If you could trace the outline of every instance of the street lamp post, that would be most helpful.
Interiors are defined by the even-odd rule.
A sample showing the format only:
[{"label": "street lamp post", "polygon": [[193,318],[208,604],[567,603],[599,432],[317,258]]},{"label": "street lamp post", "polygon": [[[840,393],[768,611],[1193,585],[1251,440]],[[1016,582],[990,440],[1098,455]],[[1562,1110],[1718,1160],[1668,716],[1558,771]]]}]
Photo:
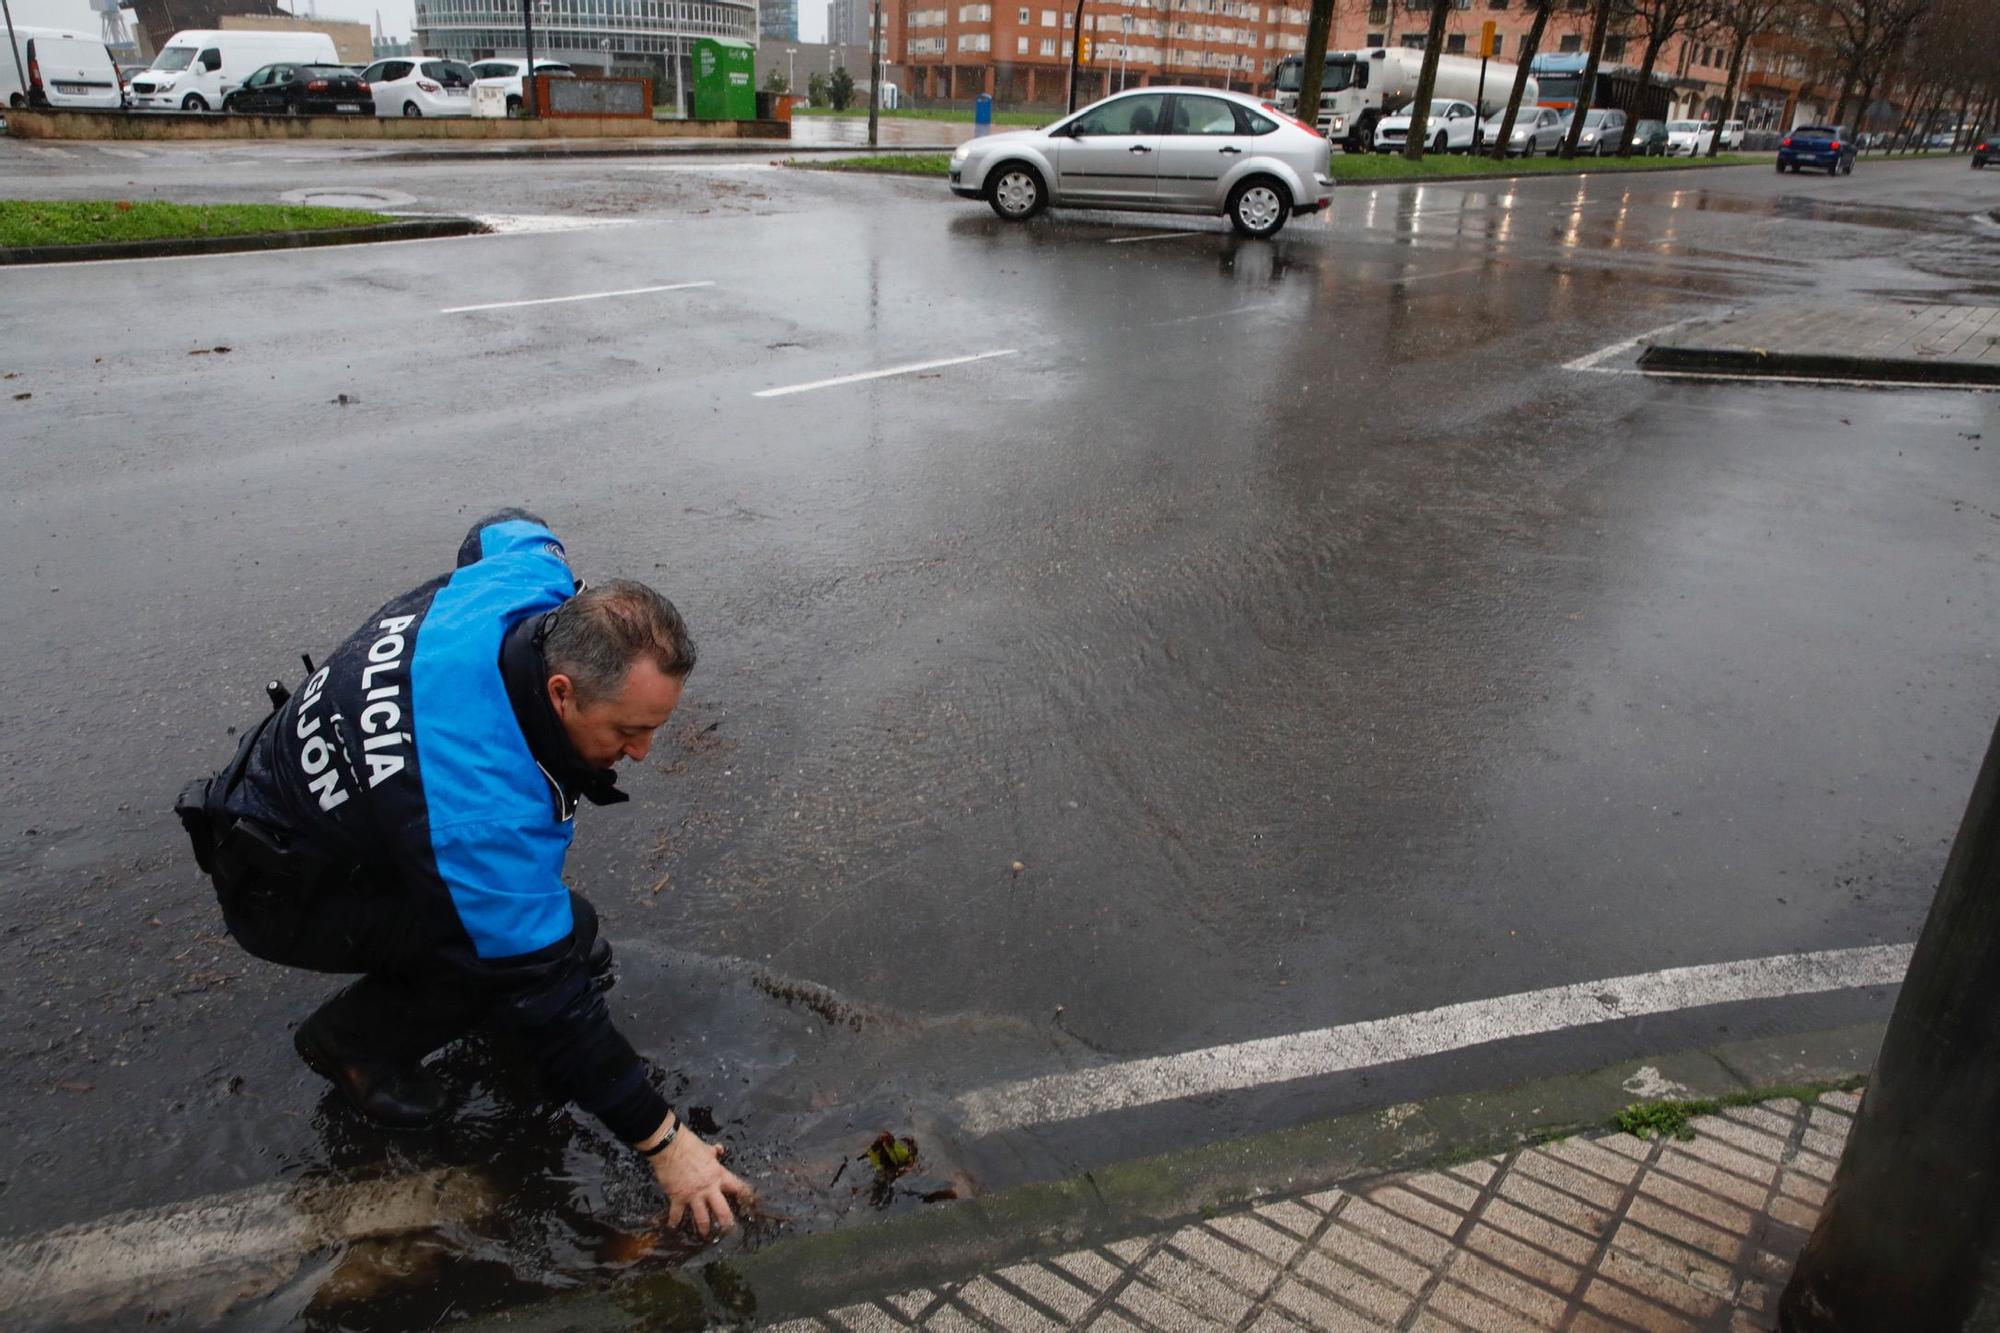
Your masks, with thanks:
[{"label": "street lamp post", "polygon": [[1133,20],[1129,13],[1121,15],[1121,33],[1119,89],[1123,92],[1127,85],[1127,61],[1129,41]]},{"label": "street lamp post", "polygon": [[797,48],[787,48],[788,67],[787,80],[787,92],[792,93],[796,91],[796,82],[795,59],[797,52]]},{"label": "street lamp post", "polygon": [[868,142],[870,147],[878,146],[878,128],[882,66],[882,33],[883,17],[882,0],[874,0],[872,28],[871,57],[870,100],[868,126]]}]

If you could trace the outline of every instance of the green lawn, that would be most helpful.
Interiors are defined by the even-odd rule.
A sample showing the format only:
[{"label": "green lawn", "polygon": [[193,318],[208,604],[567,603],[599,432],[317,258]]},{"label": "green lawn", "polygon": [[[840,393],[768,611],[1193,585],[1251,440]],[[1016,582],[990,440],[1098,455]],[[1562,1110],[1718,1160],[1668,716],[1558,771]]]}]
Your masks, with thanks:
[{"label": "green lawn", "polygon": [[934,177],[942,177],[948,174],[950,155],[943,153],[902,153],[815,160],[790,159],[786,165],[807,170],[837,171]]},{"label": "green lawn", "polygon": [[369,225],[392,221],[379,213],[303,206],[252,204],[195,205],[107,200],[103,201],[0,201],[0,247],[50,246],[283,232]]},{"label": "green lawn", "polygon": [[[1583,158],[1572,161],[1543,157],[1499,163],[1487,158],[1472,158],[1460,155],[1429,155],[1415,164],[1395,155],[1353,155],[1335,152],[1330,171],[1335,180],[1346,183],[1389,182],[1447,176],[1486,175],[1502,176],[1588,172],[1643,171],[1690,167],[1689,159],[1645,158]],[[908,153],[813,161],[793,160],[787,164],[801,169],[937,177],[948,174],[950,157],[943,153]],[[1712,161],[1716,166],[1768,165],[1769,158],[1724,153]],[[1710,162],[1700,158],[1691,165],[1708,166]]]},{"label": "green lawn", "polygon": [[[904,109],[882,112],[879,119],[890,120],[897,119],[965,123],[973,123],[973,113],[969,110],[956,110],[944,108]],[[1061,119],[1061,112],[995,111],[994,124],[1015,126],[1038,127]],[[865,107],[835,111],[830,108],[808,108],[802,106],[794,109],[794,116],[818,116],[865,119],[868,113]]]}]

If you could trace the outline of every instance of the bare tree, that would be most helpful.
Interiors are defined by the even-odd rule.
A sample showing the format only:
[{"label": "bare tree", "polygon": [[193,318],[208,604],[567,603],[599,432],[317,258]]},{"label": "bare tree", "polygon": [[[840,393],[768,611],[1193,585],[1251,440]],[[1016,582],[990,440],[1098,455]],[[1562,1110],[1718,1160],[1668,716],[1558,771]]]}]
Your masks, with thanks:
[{"label": "bare tree", "polygon": [[1840,72],[1840,96],[1833,118],[1834,124],[1848,125],[1848,107],[1860,96],[1859,114],[1865,114],[1896,56],[1902,51],[1915,25],[1931,0],[1823,0],[1827,40]]},{"label": "bare tree", "polygon": [[1604,47],[1613,18],[1613,0],[1595,0],[1592,13],[1591,32],[1586,63],[1581,79],[1574,113],[1560,149],[1561,156],[1567,159],[1574,158],[1586,118],[1584,114],[1594,89]]},{"label": "bare tree", "polygon": [[[1696,35],[1705,31],[1713,17],[1711,0],[1620,0],[1627,21],[1641,29],[1643,44],[1643,54],[1638,78],[1641,89],[1649,87],[1661,52],[1674,37]],[[1627,117],[1617,152],[1621,156],[1629,156],[1637,119]],[[1580,98],[1568,144],[1575,144],[1587,108]]]},{"label": "bare tree", "polygon": [[1298,118],[1316,129],[1319,123],[1319,106],[1325,71],[1325,58],[1337,0],[1312,0],[1308,26],[1306,47],[1301,68],[1297,112]]},{"label": "bare tree", "polygon": [[1423,60],[1414,102],[1409,111],[1409,129],[1403,153],[1407,161],[1420,161],[1425,154],[1428,112],[1435,87],[1438,57],[1444,44],[1445,29],[1453,0],[1430,0],[1430,14]]},{"label": "bare tree", "polygon": [[[1714,0],[1713,18],[1715,29],[1730,38],[1730,50],[1723,105],[1718,124],[1725,124],[1736,118],[1747,51],[1753,41],[1780,26],[1782,22],[1800,12],[1800,0]],[[1719,131],[1711,139],[1707,155],[1715,157],[1723,137]]]},{"label": "bare tree", "polygon": [[1520,106],[1523,101],[1532,63],[1538,52],[1556,0],[1529,0],[1533,13],[1530,27],[1523,39],[1517,55],[1517,67],[1507,106],[1502,118],[1498,139],[1491,151],[1496,160],[1505,161]]}]

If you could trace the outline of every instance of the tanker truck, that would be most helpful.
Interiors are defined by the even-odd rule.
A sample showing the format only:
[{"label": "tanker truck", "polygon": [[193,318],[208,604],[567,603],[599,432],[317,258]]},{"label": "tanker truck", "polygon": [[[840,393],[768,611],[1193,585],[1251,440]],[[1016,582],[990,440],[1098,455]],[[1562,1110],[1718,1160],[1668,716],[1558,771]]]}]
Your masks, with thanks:
[{"label": "tanker truck", "polygon": [[[1415,98],[1425,53],[1411,48],[1369,48],[1327,53],[1317,126],[1328,138],[1341,141],[1348,152],[1368,151],[1373,145],[1377,120],[1406,108]],[[1478,104],[1482,120],[1504,111],[1517,72],[1514,63],[1440,53],[1438,57],[1433,99],[1455,99]],[[1296,116],[1303,59],[1294,55],[1278,63],[1273,100],[1285,113]],[[1531,76],[1524,91],[1523,107],[1536,105],[1539,86]],[[1484,67],[1484,86],[1481,90],[1481,63]]]}]

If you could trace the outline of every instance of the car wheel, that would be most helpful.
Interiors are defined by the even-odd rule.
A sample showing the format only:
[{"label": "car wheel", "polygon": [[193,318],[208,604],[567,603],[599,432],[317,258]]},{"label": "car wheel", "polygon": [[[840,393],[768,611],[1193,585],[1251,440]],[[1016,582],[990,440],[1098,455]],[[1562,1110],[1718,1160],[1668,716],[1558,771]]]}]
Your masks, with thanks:
[{"label": "car wheel", "polygon": [[1026,163],[1009,162],[993,172],[988,195],[990,205],[1001,218],[1010,221],[1025,221],[1040,212],[1047,202],[1045,183],[1037,170]]},{"label": "car wheel", "polygon": [[184,99],[181,105],[182,110],[188,112],[204,113],[209,110],[209,106],[201,96],[196,94],[189,94]]},{"label": "car wheel", "polygon": [[1852,175],[1854,163],[1852,159],[1849,159],[1841,164],[1840,171],[1842,175]]},{"label": "car wheel", "polygon": [[1241,183],[1232,191],[1226,206],[1226,212],[1235,228],[1240,234],[1254,238],[1267,238],[1277,233],[1285,223],[1291,210],[1284,186],[1269,177],[1254,177]]},{"label": "car wheel", "polygon": [[1449,140],[1446,132],[1440,131],[1432,141],[1431,152],[1439,154],[1444,154],[1448,152],[1449,146]]},{"label": "car wheel", "polygon": [[402,109],[402,115],[406,118],[420,118],[422,114],[421,108],[412,101],[406,101]]},{"label": "car wheel", "polygon": [[1524,160],[1533,157],[1535,152],[1535,139],[1531,137],[1524,141],[1524,145],[1521,155]]},{"label": "car wheel", "polygon": [[1776,165],[1776,170],[1778,174],[1784,174],[1786,170],[1786,164],[1782,162],[1778,162]]}]

